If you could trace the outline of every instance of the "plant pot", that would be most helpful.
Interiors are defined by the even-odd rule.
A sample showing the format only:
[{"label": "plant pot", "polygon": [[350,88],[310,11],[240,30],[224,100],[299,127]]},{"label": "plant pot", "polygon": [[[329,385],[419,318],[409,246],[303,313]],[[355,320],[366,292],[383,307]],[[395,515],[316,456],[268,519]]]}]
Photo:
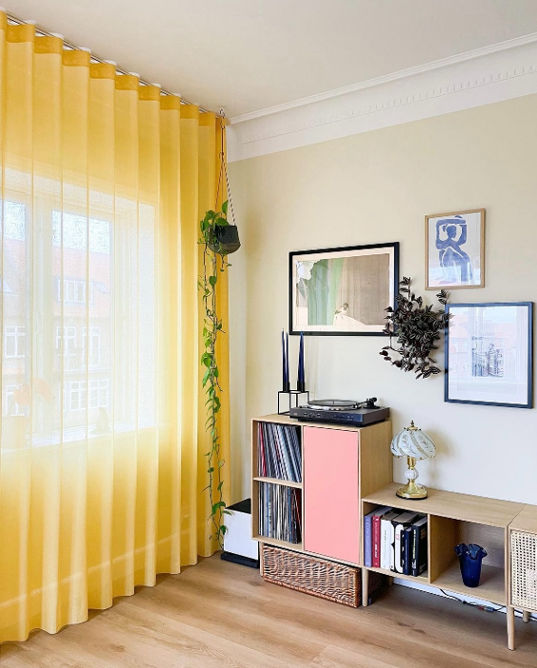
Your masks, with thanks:
[{"label": "plant pot", "polygon": [[235,225],[222,225],[215,228],[211,239],[208,243],[209,248],[214,252],[223,255],[229,254],[234,252],[240,248],[240,244],[238,230]]},{"label": "plant pot", "polygon": [[482,564],[482,560],[487,554],[486,550],[480,546],[475,544],[467,544],[462,543],[456,546],[455,550],[459,559],[462,578],[465,585],[469,587],[475,587],[479,586]]}]

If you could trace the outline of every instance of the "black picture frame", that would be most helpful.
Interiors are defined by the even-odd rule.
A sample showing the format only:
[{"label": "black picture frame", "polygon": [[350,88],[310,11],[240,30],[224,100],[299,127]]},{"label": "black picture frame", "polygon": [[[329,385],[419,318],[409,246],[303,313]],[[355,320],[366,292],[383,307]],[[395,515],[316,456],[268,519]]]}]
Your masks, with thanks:
[{"label": "black picture frame", "polygon": [[447,304],[446,309],[450,316],[445,333],[445,365],[444,402],[524,408],[533,408],[533,302],[488,302],[484,303],[469,303]]},{"label": "black picture frame", "polygon": [[[383,331],[385,324],[385,309],[389,306],[395,309],[395,298],[398,292],[399,280],[399,242],[385,243],[293,251],[289,252],[289,333],[320,336],[386,336]],[[315,322],[311,323],[310,303],[316,305]],[[310,264],[312,273],[309,278],[299,277]],[[334,275],[339,271],[346,284],[341,279],[336,287]],[[317,262],[316,285],[306,283],[312,279]],[[321,279],[321,269],[327,275],[332,274],[330,281]],[[386,303],[379,303],[378,294],[386,295]],[[333,316],[332,325],[327,321]],[[329,264],[331,260],[342,261]],[[316,303],[322,302],[322,309]]]}]

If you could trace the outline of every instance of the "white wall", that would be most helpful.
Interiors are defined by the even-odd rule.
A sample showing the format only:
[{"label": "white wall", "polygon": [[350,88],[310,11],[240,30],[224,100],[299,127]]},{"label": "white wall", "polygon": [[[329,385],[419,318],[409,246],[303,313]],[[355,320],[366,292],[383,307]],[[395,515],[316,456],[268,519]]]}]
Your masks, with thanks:
[{"label": "white wall", "polygon": [[[400,274],[413,276],[415,289],[431,299],[435,293],[424,292],[424,214],[480,207],[486,208],[486,288],[452,292],[451,302],[537,300],[537,94],[521,98],[233,163],[230,173],[243,247],[234,257],[230,276],[231,332],[231,398],[234,499],[249,495],[249,421],[253,416],[276,412],[276,393],[281,384],[280,331],[288,326],[288,252],[292,250],[396,241],[401,243]],[[374,395],[391,408],[395,431],[412,420],[433,436],[438,448],[437,458],[419,465],[424,483],[445,489],[537,504],[537,412],[533,410],[443,403],[443,377],[418,380],[383,361],[377,353],[386,340],[380,337],[306,337],[307,383],[314,397],[363,398]],[[395,464],[395,479],[402,480],[403,465]],[[293,336],[290,345],[296,358],[298,339]]]}]

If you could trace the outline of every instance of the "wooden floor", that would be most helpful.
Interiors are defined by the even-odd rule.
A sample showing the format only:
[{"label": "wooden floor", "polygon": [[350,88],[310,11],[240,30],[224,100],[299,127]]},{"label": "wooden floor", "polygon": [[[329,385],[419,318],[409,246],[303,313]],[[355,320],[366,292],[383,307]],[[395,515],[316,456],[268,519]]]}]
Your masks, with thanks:
[{"label": "wooden floor", "polygon": [[470,668],[474,666],[537,666],[537,623],[523,624],[519,618],[516,622],[517,649],[514,653],[505,648],[505,615],[480,611],[436,596],[396,586],[385,589],[369,608],[352,609],[262,582],[258,571],[225,562],[214,556],[176,576],[162,576],[155,588],[141,588],[134,596],[118,599],[113,609],[91,613],[89,622],[66,628],[55,636],[36,630],[25,643],[7,643],[0,646],[0,668],[39,667],[104,668],[150,666],[156,668],[178,667],[205,668],[228,666],[252,668],[302,666],[329,667],[442,667]]}]

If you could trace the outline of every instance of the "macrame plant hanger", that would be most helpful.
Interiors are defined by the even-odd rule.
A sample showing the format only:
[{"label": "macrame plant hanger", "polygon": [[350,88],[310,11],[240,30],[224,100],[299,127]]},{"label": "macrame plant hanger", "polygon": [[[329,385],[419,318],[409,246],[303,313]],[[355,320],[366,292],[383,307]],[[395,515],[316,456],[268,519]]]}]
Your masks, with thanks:
[{"label": "macrame plant hanger", "polygon": [[223,181],[225,178],[227,194],[227,202],[222,210],[223,218],[227,221],[232,220],[224,225],[217,225],[215,229],[215,242],[214,247],[210,244],[211,249],[222,255],[226,255],[234,252],[240,248],[240,244],[239,237],[232,200],[231,190],[225,155],[225,113],[223,108],[221,108],[219,114],[221,126],[221,147],[219,155],[220,167],[215,200],[215,211],[219,208],[218,202],[221,188],[223,188]]}]

